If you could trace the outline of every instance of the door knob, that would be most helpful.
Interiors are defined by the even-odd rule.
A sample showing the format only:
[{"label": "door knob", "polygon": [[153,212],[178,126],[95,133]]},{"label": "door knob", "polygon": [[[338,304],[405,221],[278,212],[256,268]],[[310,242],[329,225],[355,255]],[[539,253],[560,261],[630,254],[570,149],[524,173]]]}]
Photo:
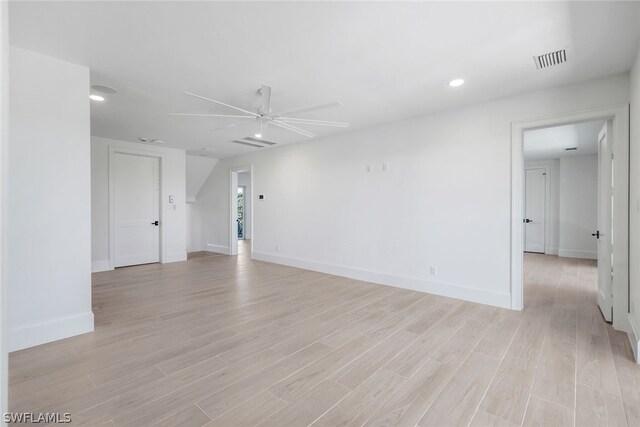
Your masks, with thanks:
[{"label": "door knob", "polygon": [[533,221],[527,218],[528,219],[524,219],[523,222],[525,223],[529,223],[533,222]]},{"label": "door knob", "polygon": [[598,229],[596,232],[597,233],[595,233],[590,234],[598,239],[600,238],[600,233]]},{"label": "door knob", "polygon": [[159,226],[159,221],[157,220],[153,222],[152,221],[151,225],[158,226]]}]

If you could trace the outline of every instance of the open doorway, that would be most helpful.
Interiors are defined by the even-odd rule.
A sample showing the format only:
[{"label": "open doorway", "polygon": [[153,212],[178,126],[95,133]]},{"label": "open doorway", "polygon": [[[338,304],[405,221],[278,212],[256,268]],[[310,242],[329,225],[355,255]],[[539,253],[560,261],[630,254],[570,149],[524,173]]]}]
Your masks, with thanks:
[{"label": "open doorway", "polygon": [[[584,277],[590,275],[597,277],[598,305],[607,321],[612,321],[611,282],[611,219],[612,193],[610,120],[595,120],[524,131],[524,242],[525,262],[552,262],[530,254],[554,255],[562,259],[553,261],[557,265],[570,265],[579,266]],[[525,298],[527,290],[525,277]],[[589,260],[580,262],[574,260]]]},{"label": "open doorway", "polygon": [[252,245],[251,240],[253,229],[252,189],[253,185],[252,172],[252,166],[231,168],[230,173],[230,255],[237,255],[238,253],[251,252]]},{"label": "open doorway", "polygon": [[594,308],[618,330],[628,330],[628,130],[628,106],[620,106],[559,117],[513,124],[512,130],[512,308],[523,309],[526,303],[525,279],[539,265],[546,266],[534,274],[540,283],[553,275],[553,269],[565,269],[564,275],[557,275],[558,282],[576,279],[572,275],[579,270],[581,282],[591,282]]}]

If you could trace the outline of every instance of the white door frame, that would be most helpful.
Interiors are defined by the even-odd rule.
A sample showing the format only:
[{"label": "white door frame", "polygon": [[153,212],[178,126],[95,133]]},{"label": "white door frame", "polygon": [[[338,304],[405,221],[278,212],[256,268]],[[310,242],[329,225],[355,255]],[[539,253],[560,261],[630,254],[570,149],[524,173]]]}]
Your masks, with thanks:
[{"label": "white door frame", "polygon": [[164,198],[166,194],[165,183],[165,160],[166,162],[165,154],[148,150],[109,146],[108,171],[109,194],[108,198],[109,214],[109,267],[112,271],[115,267],[115,244],[116,240],[115,201],[114,158],[116,154],[136,155],[146,157],[158,158],[160,163],[160,205],[159,209],[160,215],[160,240],[159,244],[160,250],[160,263],[166,263],[165,257],[164,244],[166,231],[163,223],[165,216],[165,207]]},{"label": "white door frame", "polygon": [[528,166],[524,167],[524,170],[540,169],[544,169],[545,179],[545,196],[544,200],[545,206],[545,221],[544,240],[545,238],[544,247],[544,253],[549,254],[550,230],[551,228],[548,223],[550,217],[549,194],[550,190],[549,167],[548,165],[543,164],[539,166]]},{"label": "white door frame", "polygon": [[512,309],[522,310],[524,305],[523,254],[523,184],[524,180],[523,131],[532,129],[563,125],[590,120],[613,120],[614,184],[615,192],[612,221],[613,225],[614,277],[612,287],[614,295],[613,300],[614,313],[613,324],[615,329],[629,331],[630,325],[628,316],[629,280],[629,237],[628,233],[629,183],[629,104],[622,104],[569,114],[512,123],[511,150],[511,285]]},{"label": "white door frame", "polygon": [[[250,180],[251,196],[253,200],[254,191],[253,180],[253,165],[246,165],[242,166],[231,167],[229,170],[229,203],[230,207],[229,214],[229,255],[238,255],[237,221],[237,199],[238,177],[239,172],[250,172]],[[250,208],[251,237],[250,241],[251,249],[250,247],[251,255],[253,252],[253,243],[255,238],[253,222],[253,208],[254,204],[252,199],[251,201]]]}]

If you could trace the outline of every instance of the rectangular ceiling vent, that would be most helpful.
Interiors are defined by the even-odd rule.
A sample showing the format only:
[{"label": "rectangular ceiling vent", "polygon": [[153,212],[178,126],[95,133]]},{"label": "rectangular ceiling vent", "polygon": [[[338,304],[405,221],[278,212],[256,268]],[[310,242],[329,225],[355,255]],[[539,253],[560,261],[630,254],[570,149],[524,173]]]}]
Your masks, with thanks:
[{"label": "rectangular ceiling vent", "polygon": [[565,148],[564,151],[576,151],[577,149],[577,147],[567,147],[569,148]]},{"label": "rectangular ceiling vent", "polygon": [[249,146],[257,148],[262,148],[265,146],[271,146],[276,145],[276,143],[262,139],[251,137],[246,137],[239,140],[234,140],[230,142],[234,143]]},{"label": "rectangular ceiling vent", "polygon": [[567,49],[565,48],[560,50],[533,57],[534,61],[536,65],[537,69],[543,69],[558,65],[567,62]]},{"label": "rectangular ceiling vent", "polygon": [[260,137],[260,139],[252,137],[246,137],[242,139],[257,143],[267,145],[276,145],[276,143],[262,139]]}]

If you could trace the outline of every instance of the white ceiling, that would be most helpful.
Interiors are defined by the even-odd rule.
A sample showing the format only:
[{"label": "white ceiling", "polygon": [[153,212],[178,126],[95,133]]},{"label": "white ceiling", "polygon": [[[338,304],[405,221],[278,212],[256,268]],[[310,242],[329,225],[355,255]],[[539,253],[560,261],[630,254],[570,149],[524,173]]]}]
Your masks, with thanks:
[{"label": "white ceiling", "polygon": [[[214,133],[211,129],[231,123],[233,119],[170,117],[169,112],[189,112],[234,113],[222,107],[183,95],[186,90],[253,110],[259,105],[256,91],[262,83],[273,86],[272,105],[275,111],[341,100],[343,107],[302,115],[309,118],[349,121],[355,129],[513,94],[628,71],[638,47],[640,6],[637,2],[262,2],[19,2],[10,3],[10,42],[15,45],[90,67],[92,83],[113,86],[120,91],[102,103],[92,103],[92,133],[99,136],[134,141],[141,136],[165,140],[168,146],[197,151],[207,148],[210,156],[224,157],[257,149],[228,142],[254,133],[253,123]],[[570,45],[569,62],[551,69],[536,71],[532,56],[544,53]],[[264,137],[282,144],[304,141],[306,137],[270,127]],[[450,88],[446,82],[461,76],[467,83],[459,88]],[[345,129],[307,128],[322,136]]]},{"label": "white ceiling", "polygon": [[[526,160],[532,160],[553,159],[562,157],[592,154],[598,153],[598,135],[603,126],[606,121],[592,121],[580,123],[533,130],[524,132],[523,145],[524,143],[524,156]],[[577,147],[576,151],[564,151],[570,147]]]}]

